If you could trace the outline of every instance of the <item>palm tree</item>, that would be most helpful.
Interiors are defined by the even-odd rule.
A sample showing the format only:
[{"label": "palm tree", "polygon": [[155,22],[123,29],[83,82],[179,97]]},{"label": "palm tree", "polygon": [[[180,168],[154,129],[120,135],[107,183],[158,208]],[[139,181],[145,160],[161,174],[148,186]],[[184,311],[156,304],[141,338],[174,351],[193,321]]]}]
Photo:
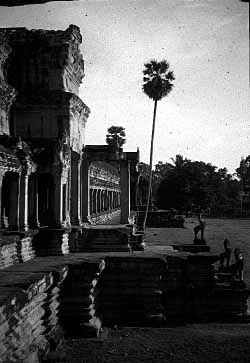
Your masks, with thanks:
[{"label": "palm tree", "polygon": [[169,94],[173,87],[173,82],[175,79],[174,73],[169,70],[169,63],[165,60],[158,62],[156,60],[152,60],[144,65],[145,67],[143,71],[143,91],[149,98],[154,100],[153,122],[152,125],[151,146],[150,151],[150,169],[148,191],[147,196],[147,200],[146,211],[143,224],[143,230],[145,230],[146,222],[148,213],[152,181],[152,171],[153,151],[154,139],[155,125],[157,105],[157,102]]}]

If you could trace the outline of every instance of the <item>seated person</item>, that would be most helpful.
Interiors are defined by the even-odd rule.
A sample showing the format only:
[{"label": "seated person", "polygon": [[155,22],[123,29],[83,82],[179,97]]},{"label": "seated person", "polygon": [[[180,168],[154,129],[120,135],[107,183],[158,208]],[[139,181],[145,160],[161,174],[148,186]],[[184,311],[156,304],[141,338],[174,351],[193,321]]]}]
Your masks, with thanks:
[{"label": "seated person", "polygon": [[204,238],[204,232],[206,224],[203,218],[202,217],[201,213],[200,213],[197,215],[198,221],[199,224],[196,226],[194,228],[195,239],[193,240],[197,241],[198,239],[198,234],[200,231],[200,241],[204,242],[205,241]]},{"label": "seated person", "polygon": [[[220,269],[223,269],[224,267],[229,268],[229,265],[232,251],[230,247],[229,246],[229,241],[230,240],[226,239],[224,241],[224,252],[220,254]],[[224,266],[224,262],[226,262],[226,266]]]},{"label": "seated person", "polygon": [[231,267],[232,272],[236,278],[237,278],[241,281],[243,281],[243,274],[244,260],[241,252],[239,248],[236,248],[234,251],[235,258],[235,262]]}]

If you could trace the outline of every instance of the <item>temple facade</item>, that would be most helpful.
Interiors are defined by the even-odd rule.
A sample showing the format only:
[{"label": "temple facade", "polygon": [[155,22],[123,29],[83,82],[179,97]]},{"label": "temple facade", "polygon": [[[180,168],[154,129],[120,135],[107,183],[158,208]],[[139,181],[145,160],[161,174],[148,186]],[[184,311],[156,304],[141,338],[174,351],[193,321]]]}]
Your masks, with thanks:
[{"label": "temple facade", "polygon": [[0,30],[0,150],[1,228],[14,231],[42,228],[58,228],[79,227],[86,223],[90,224],[107,223],[128,223],[130,216],[130,206],[131,184],[133,191],[136,177],[130,178],[131,171],[135,176],[140,153],[125,153],[122,149],[114,150],[106,145],[93,145],[85,146],[84,141],[86,123],[91,109],[79,98],[79,88],[84,76],[84,61],[79,49],[82,39],[78,26],[70,25],[65,31],[31,30],[24,28],[6,28]]}]

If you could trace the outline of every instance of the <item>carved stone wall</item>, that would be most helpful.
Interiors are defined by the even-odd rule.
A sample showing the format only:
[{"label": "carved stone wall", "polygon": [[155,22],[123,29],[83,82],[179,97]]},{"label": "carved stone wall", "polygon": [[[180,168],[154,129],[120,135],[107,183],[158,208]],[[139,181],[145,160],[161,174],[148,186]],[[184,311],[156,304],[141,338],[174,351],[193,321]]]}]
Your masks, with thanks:
[{"label": "carved stone wall", "polygon": [[14,107],[14,110],[10,127],[13,135],[20,137],[27,140],[40,138],[43,139],[64,139],[73,150],[79,153],[81,152],[84,142],[85,134],[85,127],[90,111],[89,109],[80,98],[69,92],[50,91],[42,93],[38,96],[31,95],[30,97],[19,97]]},{"label": "carved stone wall", "polygon": [[69,92],[78,95],[79,87],[84,76],[84,62],[79,47],[82,40],[79,28],[75,25],[71,25],[65,31],[45,30],[29,30],[25,28],[12,28],[3,30],[9,37],[9,41],[12,48],[12,52],[10,62],[11,72],[8,76],[8,82],[21,94],[38,94],[43,90],[57,90]]},{"label": "carved stone wall", "polygon": [[6,76],[6,61],[11,51],[11,49],[8,44],[8,39],[5,33],[0,34],[0,134],[9,134],[9,122],[8,124],[9,116],[9,110],[11,105],[14,100],[15,96],[15,92],[13,88],[7,83]]},{"label": "carved stone wall", "polygon": [[[65,31],[45,30],[29,30],[25,28],[16,28],[0,29],[0,36],[7,41],[2,41],[1,62],[1,79],[4,86],[10,85],[17,90],[17,97],[10,110],[1,106],[1,117],[7,125],[3,131],[8,132],[13,139],[22,139],[30,146],[33,157],[37,164],[36,174],[31,177],[26,173],[21,184],[25,189],[25,198],[20,192],[19,198],[32,212],[32,217],[27,211],[20,213],[21,217],[16,219],[16,225],[25,220],[24,224],[28,227],[27,220],[30,220],[30,225],[56,227],[67,226],[71,223],[79,225],[81,217],[80,212],[82,203],[80,169],[82,150],[84,143],[85,126],[90,110],[78,96],[79,87],[84,76],[84,62],[79,48],[82,38],[78,26],[70,25]],[[15,174],[12,178],[17,185],[19,179]],[[21,175],[26,170],[22,164]],[[6,99],[7,91],[2,88]],[[33,193],[30,198],[29,193]]]},{"label": "carved stone wall", "polygon": [[115,189],[120,190],[120,181],[119,170],[113,166],[105,162],[100,161],[96,161],[91,163],[89,172],[90,174],[90,186],[93,187],[107,187]]}]

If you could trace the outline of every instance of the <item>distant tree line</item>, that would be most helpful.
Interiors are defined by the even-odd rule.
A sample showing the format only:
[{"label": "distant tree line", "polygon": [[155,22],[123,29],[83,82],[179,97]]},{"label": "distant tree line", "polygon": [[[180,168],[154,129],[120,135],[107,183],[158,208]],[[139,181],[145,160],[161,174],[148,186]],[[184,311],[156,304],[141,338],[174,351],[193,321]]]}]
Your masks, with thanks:
[{"label": "distant tree line", "polygon": [[[236,174],[232,175],[228,172],[226,168],[218,168],[212,164],[201,161],[192,161],[180,155],[176,155],[175,159],[171,159],[171,163],[158,161],[153,172],[152,191],[152,199],[155,205],[160,209],[169,209],[174,208],[180,212],[188,214],[195,213],[199,210],[203,210],[208,215],[225,217],[250,216],[250,155],[246,158],[241,160],[240,166],[236,170]],[[141,163],[140,169],[141,171],[141,186],[145,191],[145,185],[147,182],[148,172],[146,164]]]}]

